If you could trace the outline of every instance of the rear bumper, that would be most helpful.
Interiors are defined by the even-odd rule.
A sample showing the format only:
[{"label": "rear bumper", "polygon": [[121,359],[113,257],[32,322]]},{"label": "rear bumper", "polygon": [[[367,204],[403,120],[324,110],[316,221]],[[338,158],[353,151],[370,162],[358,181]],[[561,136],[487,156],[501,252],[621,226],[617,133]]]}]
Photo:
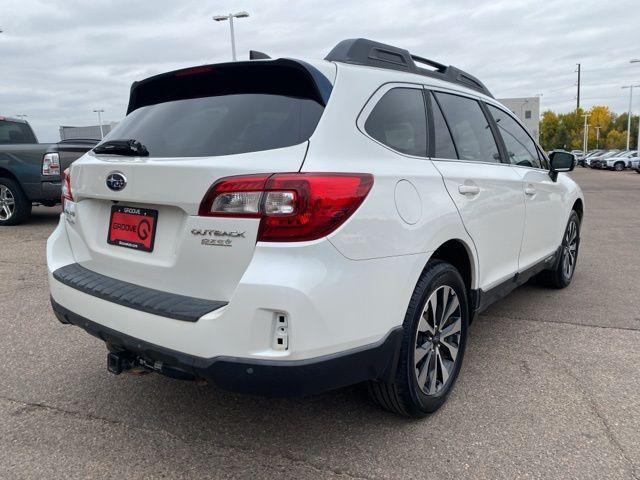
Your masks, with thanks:
[{"label": "rear bumper", "polygon": [[107,343],[110,349],[129,353],[133,357],[143,359],[145,363],[158,365],[160,372],[164,366],[196,377],[210,380],[223,389],[245,393],[284,396],[295,396],[315,394],[368,380],[388,381],[395,369],[401,347],[402,327],[396,327],[378,342],[338,353],[302,360],[264,360],[222,356],[211,358],[197,357],[146,342],[114,330],[85,318],[61,306],[52,299],[52,306],[56,316],[62,323],[75,325]]},{"label": "rear bumper", "polygon": [[35,183],[24,183],[22,186],[29,200],[36,202],[43,202],[60,203],[61,191],[61,184],[60,180],[54,180],[50,181],[43,181]]},{"label": "rear bumper", "polygon": [[[138,281],[135,275],[117,275],[105,270],[89,269],[81,277],[59,275],[73,264],[86,262],[87,252],[81,248],[72,251],[67,223],[63,213],[60,223],[47,242],[47,257],[50,293],[55,302],[70,311],[95,323],[126,336],[190,356],[207,359],[224,357],[283,362],[308,360],[348,351],[377,343],[394,328],[402,325],[408,301],[429,254],[412,255],[357,261],[346,259],[327,240],[300,245],[256,245],[251,261],[231,296],[219,299],[229,303],[194,319],[203,312],[189,312],[188,318],[177,314],[181,299],[164,301],[188,290],[177,291],[164,288],[152,291],[153,284]],[[278,322],[283,315],[288,323],[288,347],[284,350],[278,346]],[[211,262],[202,262],[202,268],[210,270]],[[167,268],[165,277],[172,277],[171,269]],[[122,281],[132,279],[135,286]]]}]

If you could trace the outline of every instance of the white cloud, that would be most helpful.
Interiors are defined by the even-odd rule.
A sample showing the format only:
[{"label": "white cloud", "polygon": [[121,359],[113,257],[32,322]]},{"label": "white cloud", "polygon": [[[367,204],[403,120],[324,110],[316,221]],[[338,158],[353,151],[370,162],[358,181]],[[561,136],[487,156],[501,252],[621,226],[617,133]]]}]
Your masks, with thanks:
[{"label": "white cloud", "polygon": [[211,15],[231,11],[247,10],[252,15],[235,23],[239,56],[246,58],[249,49],[263,50],[273,56],[322,57],[343,38],[366,37],[410,49],[414,53],[462,68],[479,77],[497,97],[542,95],[543,108],[567,111],[575,106],[575,63],[583,63],[583,105],[606,104],[619,113],[628,107],[627,93],[619,88],[626,83],[640,83],[640,65],[629,65],[629,58],[640,57],[640,17],[634,0],[620,0],[614,3],[571,0],[496,0],[489,2],[458,0],[449,2],[416,0],[384,1],[287,1],[281,0],[204,2],[200,0],[84,0],[2,0],[0,47],[0,115],[26,114],[42,141],[57,141],[59,124],[95,124],[93,107],[105,108],[105,120],[118,120],[124,116],[130,84],[147,76],[180,67],[226,61],[230,55],[228,23],[212,22]]}]

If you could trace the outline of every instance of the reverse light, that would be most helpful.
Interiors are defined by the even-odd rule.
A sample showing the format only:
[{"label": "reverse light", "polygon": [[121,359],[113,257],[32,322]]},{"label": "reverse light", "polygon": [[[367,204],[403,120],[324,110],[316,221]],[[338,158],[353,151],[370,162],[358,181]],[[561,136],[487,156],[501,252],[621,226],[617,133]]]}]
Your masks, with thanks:
[{"label": "reverse light", "polygon": [[200,206],[199,216],[220,216],[261,219],[257,240],[274,242],[314,240],[325,236],[334,231],[352,215],[365,199],[373,184],[372,174],[346,173],[279,173],[228,177],[218,180],[208,191]]},{"label": "reverse light", "polygon": [[64,210],[65,200],[74,201],[71,187],[70,168],[66,168],[62,174],[61,202]]},{"label": "reverse light", "polygon": [[60,162],[58,153],[48,153],[43,156],[42,169],[42,175],[51,176],[55,176],[60,175]]}]

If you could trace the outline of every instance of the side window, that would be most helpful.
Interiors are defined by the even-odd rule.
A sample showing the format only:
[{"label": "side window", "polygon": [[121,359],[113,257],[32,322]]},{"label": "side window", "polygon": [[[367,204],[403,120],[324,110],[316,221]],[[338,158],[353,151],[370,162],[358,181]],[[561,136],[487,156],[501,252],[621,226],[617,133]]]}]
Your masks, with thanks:
[{"label": "side window", "polygon": [[427,157],[427,131],[426,112],[422,90],[407,88],[395,88],[388,91],[378,102],[365,122],[365,130],[369,135],[383,144],[399,152],[410,155]]},{"label": "side window", "polygon": [[491,105],[487,105],[489,110],[497,125],[505,145],[510,163],[514,165],[537,168],[541,168],[541,164],[536,147],[534,142],[524,129],[509,115],[503,111]]},{"label": "side window", "polygon": [[458,157],[450,132],[439,106],[430,92],[431,100],[434,132],[435,154],[434,153],[435,158],[457,159]]},{"label": "side window", "polygon": [[462,160],[500,163],[499,151],[487,119],[480,105],[476,100],[451,94],[435,93],[454,140],[458,156]]}]

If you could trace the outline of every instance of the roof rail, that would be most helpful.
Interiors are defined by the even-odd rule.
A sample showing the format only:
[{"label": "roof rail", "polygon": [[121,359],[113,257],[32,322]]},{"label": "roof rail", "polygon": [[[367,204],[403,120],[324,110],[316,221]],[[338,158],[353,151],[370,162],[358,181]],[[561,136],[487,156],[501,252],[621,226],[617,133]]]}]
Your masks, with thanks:
[{"label": "roof rail", "polygon": [[[493,96],[484,84],[475,77],[455,67],[446,65],[412,54],[407,50],[362,38],[344,40],[337,44],[325,58],[325,60],[396,70],[414,73],[458,84],[480,92],[493,98]],[[434,70],[420,67],[415,63],[426,65]]]}]

